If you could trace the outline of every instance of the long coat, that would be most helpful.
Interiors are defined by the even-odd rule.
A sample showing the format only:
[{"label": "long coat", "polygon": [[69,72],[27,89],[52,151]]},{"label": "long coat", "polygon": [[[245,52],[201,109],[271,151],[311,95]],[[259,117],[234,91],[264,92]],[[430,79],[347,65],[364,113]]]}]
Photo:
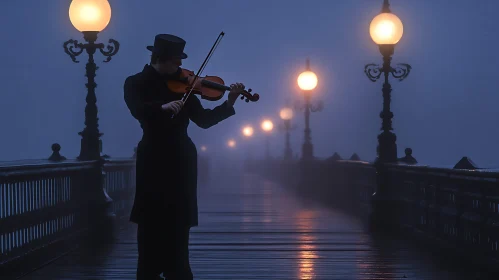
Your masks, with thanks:
[{"label": "long coat", "polygon": [[127,78],[124,84],[124,99],[131,113],[139,122],[143,130],[143,136],[137,147],[136,160],[136,191],[130,219],[134,223],[150,222],[157,223],[170,223],[192,227],[198,225],[197,184],[197,149],[186,132],[191,119],[198,126],[206,129],[235,114],[234,108],[225,102],[213,109],[204,109],[197,96],[191,95],[180,112],[172,119],[170,114],[160,109],[163,104],[176,100],[180,100],[183,95],[174,93],[169,90],[166,81],[181,72],[168,76],[160,75],[151,65],[145,65],[143,71]]}]

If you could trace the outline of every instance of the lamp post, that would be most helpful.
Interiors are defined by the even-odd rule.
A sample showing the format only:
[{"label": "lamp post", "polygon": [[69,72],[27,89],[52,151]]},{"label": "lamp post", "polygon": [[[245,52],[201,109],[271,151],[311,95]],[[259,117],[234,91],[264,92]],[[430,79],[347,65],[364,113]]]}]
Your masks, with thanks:
[{"label": "lamp post", "polygon": [[266,134],[266,141],[265,156],[267,160],[270,159],[270,145],[269,140],[270,142],[269,135],[272,130],[274,126],[271,120],[267,119],[261,122],[261,128]]},{"label": "lamp post", "polygon": [[303,92],[305,100],[304,104],[296,103],[295,105],[295,109],[304,111],[305,123],[304,138],[304,142],[302,146],[302,159],[308,160],[313,158],[313,146],[311,142],[311,132],[309,124],[310,112],[317,112],[323,110],[323,102],[319,101],[316,105],[311,103],[311,96],[312,90],[316,88],[318,81],[316,74],[310,70],[310,63],[308,58],[306,61],[306,71],[303,72],[298,76],[297,81],[298,85]]},{"label": "lamp post", "polygon": [[79,160],[95,160],[100,159],[101,147],[102,144],[100,138],[104,134],[99,132],[95,90],[96,86],[95,79],[97,67],[94,61],[94,55],[97,49],[107,58],[103,62],[109,62],[119,49],[119,43],[113,39],[109,39],[109,44],[105,47],[103,43],[96,43],[98,33],[102,31],[109,24],[111,17],[111,8],[108,0],[73,0],[70,5],[69,12],[70,21],[77,30],[83,33],[83,38],[88,43],[80,43],[76,40],[70,39],[63,44],[64,51],[69,55],[73,62],[78,63],[76,59],[85,50],[89,57],[86,66],[87,90],[85,113],[85,128],[78,134],[82,136]]},{"label": "lamp post", "polygon": [[400,64],[395,68],[391,67],[391,57],[394,53],[395,45],[401,40],[403,33],[403,25],[400,19],[390,11],[388,0],[384,0],[381,13],[372,20],[370,26],[370,35],[372,39],[378,45],[383,58],[383,65],[379,66],[375,64],[367,64],[364,69],[365,73],[370,80],[374,82],[380,78],[384,73],[384,83],[382,88],[383,98],[383,109],[379,116],[382,118],[382,132],[378,135],[379,153],[377,159],[380,162],[397,162],[397,156],[396,136],[392,131],[392,122],[393,114],[390,110],[391,94],[392,89],[388,78],[390,73],[395,78],[401,81],[408,76],[412,67],[408,64]]},{"label": "lamp post", "polygon": [[207,146],[203,145],[200,147],[201,153],[198,154],[198,177],[200,182],[205,183],[209,181],[211,171],[210,168],[210,159],[207,154]]},{"label": "lamp post", "polygon": [[[254,130],[252,126],[248,125],[247,125],[242,128],[242,133],[245,138],[248,139],[252,137],[254,133]],[[247,161],[251,160],[251,149],[248,147],[246,150],[247,156],[246,154],[246,159]]]},{"label": "lamp post", "polygon": [[293,110],[290,108],[286,107],[280,110],[280,117],[283,121],[284,123],[285,139],[284,160],[291,160],[293,156],[291,147],[290,142],[290,135],[289,131],[291,130],[291,120],[293,116]]}]

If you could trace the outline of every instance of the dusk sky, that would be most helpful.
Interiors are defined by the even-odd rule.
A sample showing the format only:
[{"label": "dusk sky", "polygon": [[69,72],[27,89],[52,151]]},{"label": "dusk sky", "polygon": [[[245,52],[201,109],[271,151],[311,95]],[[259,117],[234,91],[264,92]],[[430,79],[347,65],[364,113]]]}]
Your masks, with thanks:
[{"label": "dusk sky", "polygon": [[[112,15],[110,25],[99,35],[98,42],[106,44],[111,37],[121,43],[120,50],[109,63],[103,63],[104,57],[99,52],[94,56],[99,67],[96,78],[100,128],[105,153],[115,157],[130,157],[141,136],[140,125],[130,114],[123,98],[123,84],[126,77],[139,72],[148,61],[150,53],[146,48],[158,33],[171,33],[187,40],[185,52],[189,55],[183,66],[196,72],[221,30],[226,34],[210,61],[203,74],[221,76],[227,84],[242,82],[262,97],[255,103],[236,102],[236,115],[208,130],[203,130],[191,122],[189,133],[197,146],[206,145],[210,153],[220,155],[231,152],[244,155],[249,143],[242,143],[241,127],[246,124],[254,124],[257,133],[251,141],[251,150],[256,155],[264,155],[264,143],[259,124],[264,117],[273,119],[276,127],[279,122],[279,111],[287,100],[304,100],[295,79],[305,68],[306,57],[310,58],[312,70],[318,75],[319,83],[311,99],[324,101],[324,111],[311,114],[312,139],[317,157],[328,157],[337,152],[346,159],[356,152],[364,160],[374,160],[381,123],[379,115],[382,108],[382,80],[372,84],[363,73],[365,63],[382,63],[381,54],[369,34],[369,23],[381,10],[383,0],[273,0],[210,0],[165,1],[161,0],[110,0]],[[498,62],[499,1],[439,0],[391,0],[391,10],[404,22],[404,36],[395,49],[393,63],[409,63],[413,68],[408,78],[401,82],[391,78],[393,125],[397,138],[399,158],[406,147],[411,147],[415,158],[422,164],[452,166],[463,156],[468,156],[481,167],[499,167],[499,117]],[[55,142],[61,143],[63,156],[73,158],[78,155],[80,147],[79,131],[83,130],[86,89],[85,64],[88,57],[86,53],[79,56],[80,64],[73,63],[61,46],[69,39],[83,40],[82,34],[73,27],[68,16],[69,0],[42,1],[38,0],[17,1],[7,0],[0,12],[0,27],[3,40],[0,51],[1,55],[2,99],[0,103],[0,120],[3,132],[0,148],[1,160],[45,158],[51,154],[50,145]],[[292,133],[292,148],[295,153],[300,152],[303,139],[303,113],[295,112],[296,129]],[[282,156],[285,135],[276,128],[271,138],[273,156]],[[238,151],[229,151],[225,142],[230,138],[236,138]],[[224,101],[226,96],[219,102],[201,101],[205,107],[212,108]]]}]

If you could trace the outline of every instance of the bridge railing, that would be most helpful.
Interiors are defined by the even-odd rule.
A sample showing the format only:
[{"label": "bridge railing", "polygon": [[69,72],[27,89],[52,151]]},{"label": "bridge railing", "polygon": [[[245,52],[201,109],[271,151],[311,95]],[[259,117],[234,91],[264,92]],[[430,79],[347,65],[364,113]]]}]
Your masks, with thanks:
[{"label": "bridge railing", "polygon": [[[275,160],[264,163],[253,163],[253,170],[275,180],[280,180],[304,193],[326,201],[332,206],[345,208],[357,214],[371,218],[378,213],[383,213],[384,217],[376,217],[375,221],[381,221],[409,231],[428,240],[475,256],[485,257],[492,261],[499,260],[499,171],[484,169],[472,170],[456,169],[400,164],[387,164],[380,167],[372,163],[348,160],[319,160],[286,162]],[[380,190],[381,181],[385,190],[384,196],[372,195]],[[383,206],[388,207],[388,211],[382,212],[375,210]],[[384,182],[380,179],[384,175]]]},{"label": "bridge railing", "polygon": [[63,254],[78,244],[80,240],[88,240],[88,237],[107,236],[106,231],[112,231],[110,219],[115,218],[119,219],[127,216],[127,211],[131,203],[134,190],[135,177],[134,170],[134,159],[113,160],[102,161],[72,161],[52,162],[43,160],[37,161],[21,161],[0,164],[0,275],[12,277],[23,273]]},{"label": "bridge railing", "polygon": [[398,223],[403,226],[432,239],[442,242],[449,246],[486,256],[499,259],[498,243],[499,239],[499,217],[498,213],[499,201],[499,172],[492,170],[461,170],[420,166],[396,165],[389,165],[387,172],[392,179],[390,190],[397,198],[399,205],[396,210],[401,214]]}]

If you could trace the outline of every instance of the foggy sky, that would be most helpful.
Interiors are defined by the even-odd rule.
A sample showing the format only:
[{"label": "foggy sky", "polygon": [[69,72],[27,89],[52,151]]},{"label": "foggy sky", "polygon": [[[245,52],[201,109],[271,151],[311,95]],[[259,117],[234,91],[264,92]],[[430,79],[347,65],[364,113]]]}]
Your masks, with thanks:
[{"label": "foggy sky", "polygon": [[[119,52],[110,63],[103,63],[104,57],[98,52],[95,57],[98,67],[96,80],[100,130],[103,134],[104,152],[114,157],[130,156],[141,135],[140,125],[130,114],[123,99],[123,84],[126,77],[139,72],[148,61],[150,53],[145,47],[152,44],[157,33],[171,33],[187,39],[186,52],[189,56],[182,67],[197,71],[220,31],[227,33],[203,73],[222,77],[227,84],[241,82],[262,96],[258,103],[236,102],[236,115],[208,130],[203,130],[191,123],[189,132],[196,145],[206,145],[210,153],[220,155],[229,153],[224,143],[231,137],[238,141],[238,150],[230,152],[246,155],[248,143],[242,143],[241,127],[245,124],[254,124],[257,133],[251,141],[251,150],[256,155],[264,155],[264,141],[258,125],[264,117],[272,118],[277,127],[279,110],[287,100],[303,100],[295,82],[298,74],[304,70],[306,57],[310,57],[312,70],[318,75],[319,83],[312,99],[322,99],[325,104],[324,111],[311,114],[312,139],[317,157],[327,157],[336,152],[347,158],[356,151],[362,159],[374,160],[381,123],[379,116],[382,106],[381,80],[373,84],[362,72],[366,63],[382,63],[381,55],[368,33],[370,20],[380,12],[382,0],[265,1],[223,0],[218,1],[110,0],[112,15],[110,24],[99,36],[98,42],[106,43],[110,37],[122,43]],[[468,156],[482,167],[498,167],[499,128],[497,128],[499,95],[495,67],[499,61],[497,50],[499,2],[494,0],[475,1],[463,0],[391,0],[391,10],[404,22],[404,36],[395,49],[393,63],[409,63],[414,69],[403,83],[392,79],[392,99],[393,123],[400,158],[405,147],[411,147],[415,158],[422,164],[453,166],[462,156]],[[0,160],[8,160],[49,157],[51,143],[58,142],[62,147],[61,153],[67,157],[76,157],[79,152],[81,137],[77,134],[84,126],[86,52],[80,56],[77,65],[63,52],[62,43],[70,38],[83,41],[82,35],[71,24],[68,15],[70,1],[7,0],[0,11],[2,97],[0,104],[0,120],[3,133],[0,148]],[[300,151],[303,138],[303,113],[295,112],[296,129],[292,133],[292,148],[295,153]],[[273,155],[283,154],[284,134],[276,129],[271,137]],[[212,108],[224,101],[217,102],[201,101],[205,107]]]}]

